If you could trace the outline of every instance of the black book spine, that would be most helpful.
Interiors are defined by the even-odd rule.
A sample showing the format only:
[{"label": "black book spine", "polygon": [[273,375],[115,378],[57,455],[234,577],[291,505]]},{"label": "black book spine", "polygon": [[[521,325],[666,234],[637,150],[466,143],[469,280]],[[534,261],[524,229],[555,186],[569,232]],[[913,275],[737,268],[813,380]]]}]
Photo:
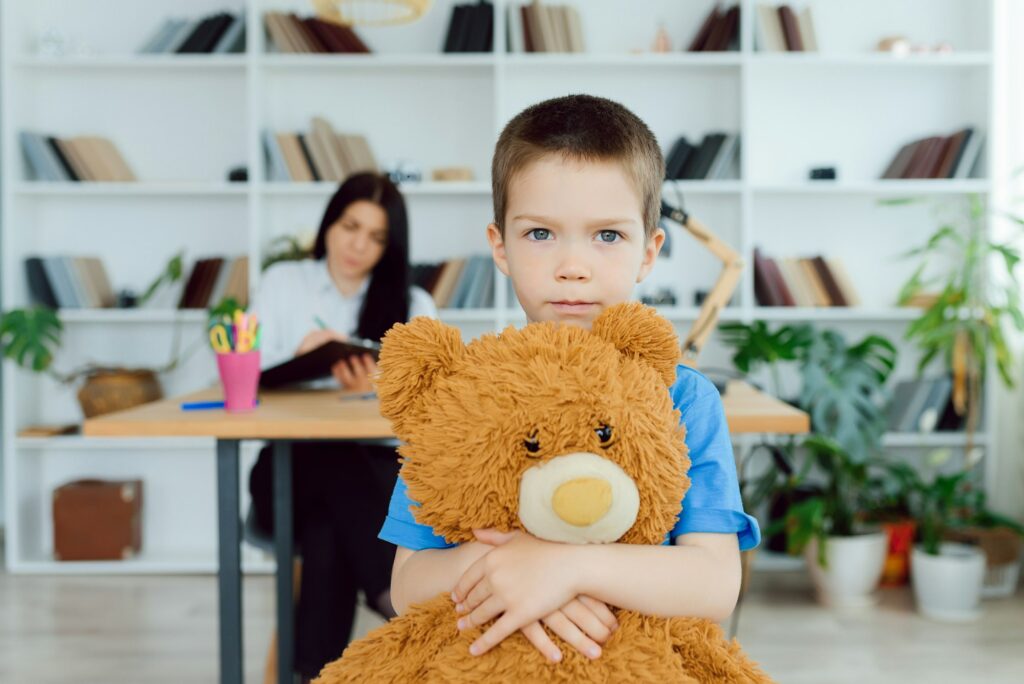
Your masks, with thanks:
[{"label": "black book spine", "polygon": [[461,24],[467,7],[463,5],[455,5],[452,10],[444,45],[443,53],[452,53],[457,51],[457,41],[460,31]]},{"label": "black book spine", "polygon": [[47,137],[46,141],[56,156],[62,167],[72,181],[81,181],[81,179],[75,172],[73,168],[63,153],[55,137]]},{"label": "black book spine", "polygon": [[319,181],[322,179],[318,169],[314,163],[307,144],[305,135],[299,133],[297,136],[304,156],[313,176],[314,181]]},{"label": "black book spine", "polygon": [[60,308],[54,292],[53,287],[48,278],[41,258],[31,257],[25,260],[26,275],[29,292],[34,300],[38,303],[53,309]]},{"label": "black book spine", "polygon": [[214,17],[209,17],[202,20],[188,37],[176,51],[179,54],[195,53],[199,51],[197,48],[202,42],[208,34],[215,19]]},{"label": "black book spine", "polygon": [[214,48],[230,26],[233,20],[233,16],[223,13],[214,17],[210,30],[199,45],[197,47],[196,52],[201,53],[211,53]]}]

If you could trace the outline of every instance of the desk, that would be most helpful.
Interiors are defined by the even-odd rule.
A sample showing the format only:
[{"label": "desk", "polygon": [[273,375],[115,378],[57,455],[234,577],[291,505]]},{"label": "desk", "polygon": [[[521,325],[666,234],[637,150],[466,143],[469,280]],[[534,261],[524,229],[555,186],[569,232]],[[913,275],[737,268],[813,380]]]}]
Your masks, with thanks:
[{"label": "desk", "polygon": [[[374,441],[394,439],[389,422],[380,415],[376,400],[340,400],[337,390],[262,391],[258,409],[248,414],[228,414],[222,411],[181,411],[181,402],[220,400],[220,388],[212,389],[86,420],[83,426],[83,435],[108,437],[171,436],[214,437],[217,445],[218,550],[220,681],[225,684],[242,683],[242,624],[240,556],[241,520],[239,513],[239,440],[269,440],[273,445],[276,578],[279,684],[291,684],[293,642],[292,567],[293,544],[292,533],[290,441],[307,440],[343,440]],[[808,415],[739,381],[731,381],[722,400],[731,433],[804,433],[809,429]]]}]

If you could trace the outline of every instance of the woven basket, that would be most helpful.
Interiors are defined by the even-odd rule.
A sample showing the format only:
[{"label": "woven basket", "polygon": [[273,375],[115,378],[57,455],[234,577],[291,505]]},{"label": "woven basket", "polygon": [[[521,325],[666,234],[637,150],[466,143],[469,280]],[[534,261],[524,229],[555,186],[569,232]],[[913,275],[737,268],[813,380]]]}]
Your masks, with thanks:
[{"label": "woven basket", "polygon": [[163,393],[156,374],[152,370],[140,369],[100,369],[90,374],[85,383],[78,393],[77,397],[85,417],[89,418],[126,409],[163,398]]}]

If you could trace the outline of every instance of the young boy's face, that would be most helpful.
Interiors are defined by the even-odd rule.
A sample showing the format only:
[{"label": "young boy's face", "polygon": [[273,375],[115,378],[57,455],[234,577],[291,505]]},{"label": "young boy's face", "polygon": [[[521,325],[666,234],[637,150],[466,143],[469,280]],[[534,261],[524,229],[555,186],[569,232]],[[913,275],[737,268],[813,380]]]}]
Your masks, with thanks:
[{"label": "young boy's face", "polygon": [[617,162],[574,162],[550,155],[531,164],[514,178],[509,189],[504,237],[494,223],[487,230],[493,257],[500,270],[511,278],[516,294],[530,322],[555,321],[588,327],[604,308],[630,300],[634,286],[649,273],[666,237],[661,229],[645,241],[640,196]]}]

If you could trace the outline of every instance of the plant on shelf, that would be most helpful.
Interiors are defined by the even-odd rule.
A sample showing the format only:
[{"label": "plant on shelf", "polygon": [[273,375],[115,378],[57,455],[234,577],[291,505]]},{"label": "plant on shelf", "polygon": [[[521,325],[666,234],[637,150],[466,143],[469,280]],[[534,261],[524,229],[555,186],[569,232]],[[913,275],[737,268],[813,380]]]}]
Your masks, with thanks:
[{"label": "plant on shelf", "polygon": [[[57,312],[43,305],[9,310],[0,314],[0,348],[2,355],[21,367],[34,372],[46,374],[58,383],[70,385],[79,380],[84,381],[78,393],[78,399],[86,418],[156,400],[163,396],[157,376],[173,371],[199,347],[194,343],[182,354],[180,348],[180,320],[175,327],[172,345],[171,358],[167,364],[157,369],[112,367],[90,362],[66,373],[55,370],[53,364],[55,356],[61,346],[64,329]],[[136,303],[145,303],[162,287],[169,286],[181,278],[182,266],[182,254],[175,254]]]},{"label": "plant on shelf", "polygon": [[[936,359],[942,359],[953,380],[952,399],[957,415],[965,418],[969,449],[972,445],[982,409],[982,391],[987,368],[992,359],[1004,386],[1014,388],[1014,360],[1007,341],[1008,330],[1024,331],[1024,312],[1021,301],[1021,286],[1015,272],[1022,255],[1011,243],[993,240],[986,232],[988,212],[981,196],[969,195],[966,208],[958,206],[955,218],[942,223],[923,245],[906,253],[905,258],[918,258],[922,261],[900,290],[899,303],[928,302],[923,312],[907,329],[906,338],[917,343],[923,353],[917,368],[920,375]],[[1006,214],[1007,219],[1019,227],[1024,227],[1024,218]]]},{"label": "plant on shelf", "polygon": [[299,236],[283,235],[276,238],[270,242],[261,265],[264,272],[274,264],[283,261],[298,261],[312,257],[314,234]]},{"label": "plant on shelf", "polygon": [[898,351],[889,340],[878,335],[869,335],[851,346],[840,332],[829,329],[818,330],[807,324],[781,326],[773,332],[761,321],[751,325],[736,323],[721,325],[720,330],[725,346],[734,348],[733,363],[741,372],[748,373],[767,365],[772,375],[776,395],[782,393],[778,364],[791,361],[798,366],[800,374],[800,390],[791,401],[810,414],[812,432],[833,438],[856,460],[862,460],[878,448],[885,425],[883,406],[884,386],[895,366]]}]

